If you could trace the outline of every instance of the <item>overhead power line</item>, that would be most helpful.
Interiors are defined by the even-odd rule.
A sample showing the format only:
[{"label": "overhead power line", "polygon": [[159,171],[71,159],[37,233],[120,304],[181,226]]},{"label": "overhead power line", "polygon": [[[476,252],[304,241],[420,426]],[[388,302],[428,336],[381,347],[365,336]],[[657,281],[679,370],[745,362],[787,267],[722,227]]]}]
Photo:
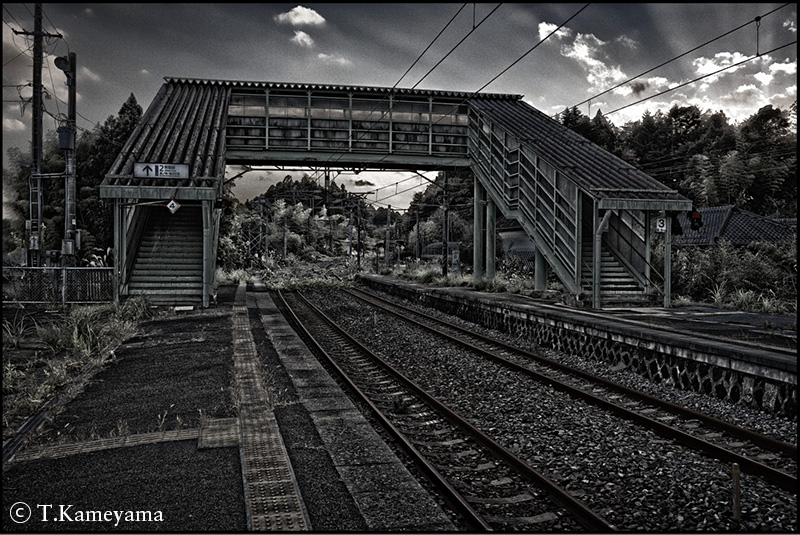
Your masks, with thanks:
[{"label": "overhead power line", "polygon": [[708,77],[713,76],[730,69],[744,64],[755,59],[759,59],[763,54],[769,54],[790,46],[796,44],[797,40],[772,49],[762,54],[756,55],[708,74],[696,78],[640,100],[626,105],[611,111],[603,114],[607,116],[627,108],[665,94],[694,83]]},{"label": "overhead power line", "polygon": [[[547,35],[538,42],[532,47],[486,83],[477,90],[471,93],[470,96],[464,99],[452,108],[454,111],[459,106],[466,102],[468,98],[472,98],[476,96],[487,87],[503,75],[521,61],[563,27],[586,9],[591,4],[587,3]],[[481,21],[482,22],[486,20],[494,11]],[[434,125],[438,123],[442,119],[438,119]]]},{"label": "overhead power line", "polygon": [[683,57],[693,52],[733,33],[751,24],[756,23],[762,19],[789,5],[788,3],[762,15],[712,39],[685,52],[652,68],[626,80],[573,106],[578,107],[610,92],[639,78]]},{"label": "overhead power line", "polygon": [[450,20],[431,42],[421,54],[417,58],[406,71],[398,80],[394,85],[393,89],[397,87],[402,80],[413,68],[421,59],[428,51],[438,39],[447,29],[450,25],[460,13],[466,6],[468,4],[464,3],[461,7],[453,16]]}]

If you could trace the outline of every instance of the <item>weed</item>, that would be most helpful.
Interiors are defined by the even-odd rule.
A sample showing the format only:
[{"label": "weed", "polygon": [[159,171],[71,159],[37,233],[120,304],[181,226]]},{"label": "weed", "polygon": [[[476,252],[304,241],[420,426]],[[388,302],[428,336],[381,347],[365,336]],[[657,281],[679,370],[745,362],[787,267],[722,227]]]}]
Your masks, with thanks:
[{"label": "weed", "polygon": [[726,288],[726,284],[724,280],[720,283],[716,283],[709,291],[711,300],[714,304],[721,305],[725,303],[728,294]]},{"label": "weed", "polygon": [[26,375],[17,365],[9,361],[3,366],[3,391],[4,395],[11,394],[17,392],[25,379]]},{"label": "weed", "polygon": [[25,315],[19,315],[12,321],[3,319],[3,349],[17,349],[26,337],[28,337],[33,330],[36,324],[34,320],[34,326],[29,325],[25,319]]},{"label": "weed", "polygon": [[200,427],[204,427],[206,426],[208,422],[208,418],[206,414],[204,413],[202,409],[198,409],[199,417],[199,425]]},{"label": "weed", "polygon": [[118,436],[130,436],[130,431],[129,426],[127,420],[117,420],[116,431]]},{"label": "weed", "polygon": [[159,413],[158,418],[157,416],[158,426],[158,431],[161,432],[165,430],[165,425],[169,410],[173,408],[175,404],[171,404],[169,408],[162,413]]}]

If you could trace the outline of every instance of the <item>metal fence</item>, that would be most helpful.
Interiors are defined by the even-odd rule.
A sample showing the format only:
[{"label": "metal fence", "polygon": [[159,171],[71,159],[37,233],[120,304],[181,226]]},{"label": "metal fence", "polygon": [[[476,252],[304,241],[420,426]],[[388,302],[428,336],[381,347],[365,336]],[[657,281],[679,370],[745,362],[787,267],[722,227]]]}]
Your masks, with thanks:
[{"label": "metal fence", "polygon": [[3,267],[3,280],[2,289],[4,302],[64,304],[71,303],[88,303],[107,302],[113,300],[113,268],[79,267]]}]

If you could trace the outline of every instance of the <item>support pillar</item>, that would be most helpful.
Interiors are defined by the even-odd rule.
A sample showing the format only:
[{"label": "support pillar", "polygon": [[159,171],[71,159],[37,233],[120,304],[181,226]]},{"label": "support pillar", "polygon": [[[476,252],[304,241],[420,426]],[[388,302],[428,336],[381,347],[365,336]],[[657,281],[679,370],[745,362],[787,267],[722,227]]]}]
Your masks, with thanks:
[{"label": "support pillar", "polygon": [[213,281],[213,272],[211,268],[212,230],[211,228],[212,216],[211,212],[212,208],[212,201],[207,200],[203,200],[201,205],[203,228],[203,261],[202,304],[203,308],[209,307],[209,297],[211,293]]},{"label": "support pillar", "polygon": [[601,283],[602,261],[602,235],[606,230],[611,214],[611,210],[607,210],[603,216],[602,220],[600,220],[595,232],[593,263],[593,295],[592,308],[596,309],[600,309],[602,305],[601,298]]},{"label": "support pillar", "polygon": [[120,252],[121,248],[121,234],[120,225],[122,217],[120,211],[120,200],[115,198],[113,202],[113,236],[114,240],[113,259],[113,293],[114,303],[119,303],[121,280],[121,271],[123,264],[120,263],[121,257]]},{"label": "support pillar", "polygon": [[644,225],[645,233],[645,265],[644,269],[645,283],[645,289],[648,294],[652,291],[651,274],[651,251],[652,247],[651,236],[651,211],[645,211],[645,221]]},{"label": "support pillar", "polygon": [[496,252],[495,248],[496,238],[496,216],[495,203],[490,197],[486,203],[486,276],[487,280],[494,280],[496,272]]},{"label": "support pillar", "polygon": [[547,273],[548,265],[544,256],[537,247],[534,258],[535,259],[534,270],[534,289],[538,291],[542,291],[547,289]]},{"label": "support pillar", "polygon": [[665,243],[664,258],[664,301],[663,306],[667,308],[671,307],[671,240],[672,232],[671,228],[672,224],[672,219],[671,215],[668,211],[666,214],[666,229],[664,239]]},{"label": "support pillar", "polygon": [[473,280],[477,282],[482,279],[484,273],[483,268],[484,252],[483,243],[484,226],[483,221],[484,213],[483,204],[484,206],[485,191],[478,178],[474,177],[474,212],[473,243],[474,247],[473,256]]}]

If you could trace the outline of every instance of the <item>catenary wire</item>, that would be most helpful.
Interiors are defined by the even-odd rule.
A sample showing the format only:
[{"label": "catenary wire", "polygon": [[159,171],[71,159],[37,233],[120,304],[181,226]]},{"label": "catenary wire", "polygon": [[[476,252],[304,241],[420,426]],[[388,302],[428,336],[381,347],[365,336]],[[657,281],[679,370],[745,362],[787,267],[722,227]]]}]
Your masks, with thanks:
[{"label": "catenary wire", "polygon": [[791,5],[787,3],[762,15],[756,19],[747,22],[702,44],[695,47],[677,56],[626,80],[571,107],[578,107],[610,92],[639,78],[656,70],[693,52],[708,45],[733,33],[755,22],[759,19],[762,19],[789,5]]}]

